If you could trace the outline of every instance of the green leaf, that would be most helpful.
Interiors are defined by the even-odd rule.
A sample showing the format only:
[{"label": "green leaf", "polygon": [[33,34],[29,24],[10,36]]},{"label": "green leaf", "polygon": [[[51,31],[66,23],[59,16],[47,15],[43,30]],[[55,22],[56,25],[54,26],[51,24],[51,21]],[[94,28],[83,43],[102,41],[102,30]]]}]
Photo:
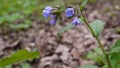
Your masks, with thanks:
[{"label": "green leaf", "polygon": [[109,53],[111,54],[114,53],[120,53],[120,39],[118,39],[115,43],[114,47],[113,45]]},{"label": "green leaf", "polygon": [[80,67],[81,68],[98,68],[98,67],[93,65],[87,64]]},{"label": "green leaf", "polygon": [[11,57],[4,58],[0,60],[0,66],[3,66],[15,63],[16,62],[24,61],[27,60],[37,58],[39,57],[39,52],[35,51],[37,52],[30,52],[24,49],[23,49],[21,50],[20,50],[10,56]]},{"label": "green leaf", "polygon": [[87,58],[91,59],[98,63],[103,64],[106,62],[104,60],[105,56],[103,54],[101,49],[99,48],[94,48],[93,52],[91,51],[88,53]]},{"label": "green leaf", "polygon": [[80,6],[81,11],[85,6],[87,4],[88,0],[83,0],[82,4]]},{"label": "green leaf", "polygon": [[22,12],[26,15],[27,15],[31,14],[33,11],[34,10],[28,9],[27,9]]},{"label": "green leaf", "polygon": [[15,57],[24,53],[28,53],[30,52],[25,49],[21,49],[23,50],[20,50],[12,54],[11,57]]},{"label": "green leaf", "polygon": [[115,68],[117,67],[119,62],[120,62],[120,53],[114,53],[110,55],[110,62],[112,63],[112,67]]},{"label": "green leaf", "polygon": [[115,43],[115,44],[111,49],[109,53],[110,57],[110,61],[112,62],[112,66],[113,68],[117,68],[119,65],[118,64],[120,61],[120,39],[118,39]]},{"label": "green leaf", "polygon": [[108,65],[106,64],[101,68],[108,68]]},{"label": "green leaf", "polygon": [[117,48],[113,48],[109,53],[110,54],[116,53],[120,53],[120,47],[115,47]]},{"label": "green leaf", "polygon": [[117,68],[120,68],[120,64],[118,64]]},{"label": "green leaf", "polygon": [[10,65],[6,65],[5,68],[12,68],[12,67],[11,63]]},{"label": "green leaf", "polygon": [[102,55],[103,54],[101,48],[96,47],[95,49],[94,47],[94,50],[97,54]]},{"label": "green leaf", "polygon": [[118,39],[115,44],[115,47],[120,47],[120,39]]},{"label": "green leaf", "polygon": [[59,36],[63,35],[61,34],[68,30],[73,28],[75,26],[72,24],[70,24],[66,26],[65,27],[58,31],[58,36]]},{"label": "green leaf", "polygon": [[14,13],[11,15],[7,15],[5,16],[7,21],[10,22],[12,22],[16,20],[21,18],[21,14],[19,13]]},{"label": "green leaf", "polygon": [[90,24],[90,25],[93,30],[95,34],[95,36],[97,36],[98,37],[101,32],[104,28],[105,24],[103,21],[99,20],[96,20],[91,23]]},{"label": "green leaf", "polygon": [[32,68],[29,66],[31,65],[27,63],[23,63],[22,66],[22,68]]},{"label": "green leaf", "polygon": [[29,20],[25,20],[24,23],[16,24],[9,24],[9,27],[16,30],[26,29],[30,27],[31,25],[31,21]]}]

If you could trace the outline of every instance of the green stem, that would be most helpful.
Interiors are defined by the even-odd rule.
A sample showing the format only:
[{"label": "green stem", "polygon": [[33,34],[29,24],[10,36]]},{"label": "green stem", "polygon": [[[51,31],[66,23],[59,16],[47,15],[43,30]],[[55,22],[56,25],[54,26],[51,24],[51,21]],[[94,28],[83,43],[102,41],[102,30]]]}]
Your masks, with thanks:
[{"label": "green stem", "polygon": [[108,64],[109,68],[112,68],[112,66],[109,59],[109,56],[106,52],[104,48],[99,39],[95,34],[93,30],[87,21],[82,12],[83,11],[79,11],[81,12],[81,16],[83,17],[83,20],[91,32],[91,33],[98,43],[103,53],[104,54]]}]

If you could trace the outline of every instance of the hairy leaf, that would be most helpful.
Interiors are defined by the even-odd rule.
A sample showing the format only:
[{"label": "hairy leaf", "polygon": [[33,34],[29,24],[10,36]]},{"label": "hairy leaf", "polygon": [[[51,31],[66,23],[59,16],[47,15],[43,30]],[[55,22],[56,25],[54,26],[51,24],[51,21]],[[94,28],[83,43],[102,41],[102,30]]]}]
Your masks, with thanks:
[{"label": "hairy leaf", "polygon": [[91,23],[90,24],[90,25],[92,28],[95,34],[95,36],[97,36],[98,37],[101,32],[104,28],[105,24],[103,21],[99,20],[96,20]]},{"label": "hairy leaf", "polygon": [[112,47],[110,51],[110,54],[115,53],[120,53],[120,39],[118,39]]},{"label": "hairy leaf", "polygon": [[82,4],[80,6],[81,11],[85,6],[87,4],[88,0],[83,0]]},{"label": "hairy leaf", "polygon": [[109,53],[110,57],[110,60],[112,64],[113,68],[115,68],[119,67],[118,63],[120,62],[120,39],[118,39],[115,44],[112,48]]},{"label": "hairy leaf", "polygon": [[22,66],[22,68],[31,68],[30,64],[26,63],[24,63],[20,66]]},{"label": "hairy leaf", "polygon": [[0,60],[0,66],[3,66],[15,63],[16,62],[24,61],[27,60],[37,58],[39,57],[39,52],[35,51],[37,52],[30,52],[24,49],[23,49],[21,50],[20,50],[13,54],[9,57],[4,58]]},{"label": "hairy leaf", "polygon": [[101,49],[99,48],[94,48],[93,53],[92,51],[88,52],[87,58],[91,59],[96,62],[102,64],[106,63],[105,62],[104,60],[105,56],[103,54]]}]

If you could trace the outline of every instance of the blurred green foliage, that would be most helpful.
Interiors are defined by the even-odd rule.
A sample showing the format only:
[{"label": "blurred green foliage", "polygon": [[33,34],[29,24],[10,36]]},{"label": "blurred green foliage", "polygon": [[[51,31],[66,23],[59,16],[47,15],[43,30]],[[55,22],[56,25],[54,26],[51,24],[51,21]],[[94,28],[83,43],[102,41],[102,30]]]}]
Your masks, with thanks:
[{"label": "blurred green foliage", "polygon": [[0,25],[4,25],[14,29],[21,29],[28,28],[30,26],[31,22],[31,20],[26,18],[28,17],[28,16],[38,8],[34,8],[37,6],[37,0],[30,0],[32,1],[28,0],[0,0],[0,9],[1,7],[0,12]]},{"label": "blurred green foliage", "polygon": [[[29,28],[31,26],[32,20],[31,15],[34,13],[38,13],[32,17],[35,19],[45,20],[44,19],[42,15],[42,11],[45,7],[46,6],[50,5],[52,7],[59,6],[63,8],[64,7],[64,3],[62,2],[65,0],[0,0],[0,26],[4,26],[2,27],[6,26],[8,27],[16,30]],[[70,3],[74,4],[78,3],[76,4],[80,4],[81,0],[75,0],[77,1],[72,0],[68,2],[70,2]],[[90,0],[90,2],[92,1],[94,0]]]},{"label": "blurred green foliage", "polygon": [[102,65],[105,64],[105,59],[104,61],[105,57],[104,54],[103,54],[101,49],[97,47],[92,50],[94,51],[89,51],[87,57],[88,59],[92,59],[94,61],[98,64]]},{"label": "blurred green foliage", "polygon": [[32,13],[36,12],[38,13],[37,16],[34,16],[35,20],[37,18],[41,18],[42,16],[42,10],[46,7],[44,6],[50,5],[55,6],[56,4],[59,5],[63,5],[62,2],[54,0],[48,1],[50,0],[0,0],[0,25],[3,26],[3,25],[9,27],[13,29],[18,29],[16,30],[21,29],[25,29],[31,26],[31,24],[32,20],[30,16],[32,15]]},{"label": "blurred green foliage", "polygon": [[[45,7],[49,5],[50,6],[52,7],[59,6],[63,8],[64,8],[64,4],[63,1],[65,0],[0,0],[0,26],[4,26],[2,27],[6,26],[13,29],[18,30],[25,29],[30,27],[32,23],[32,18],[37,19],[44,20],[44,17],[42,15],[42,11]],[[80,4],[81,2],[81,0],[75,0],[77,1],[72,0],[68,2],[71,2],[69,3],[76,4]],[[31,18],[31,15],[34,13],[38,13],[35,15]]]},{"label": "blurred green foliage", "polygon": [[[111,46],[109,51],[108,52],[109,58],[112,65],[112,68],[120,68],[120,63],[119,65],[120,61],[120,39],[118,39],[115,43],[115,44]],[[104,67],[101,68],[109,68],[106,62],[105,63],[105,58],[104,54],[103,54],[101,49],[99,48],[94,48],[93,51],[90,51],[87,56],[87,58],[91,59],[97,63],[98,64]],[[88,68],[89,68],[89,67],[88,66]]]}]

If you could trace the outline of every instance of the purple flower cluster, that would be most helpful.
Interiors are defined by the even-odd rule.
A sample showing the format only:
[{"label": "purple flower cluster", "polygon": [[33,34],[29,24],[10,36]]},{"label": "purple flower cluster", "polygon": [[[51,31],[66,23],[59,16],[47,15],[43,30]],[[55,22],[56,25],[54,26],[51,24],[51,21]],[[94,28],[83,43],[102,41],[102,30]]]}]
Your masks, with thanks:
[{"label": "purple flower cluster", "polygon": [[49,6],[47,6],[43,11],[43,16],[46,18],[51,17],[50,23],[51,25],[55,25],[57,20],[56,15],[53,15],[52,12],[53,8]]},{"label": "purple flower cluster", "polygon": [[49,6],[47,6],[43,11],[43,15],[46,19],[47,18],[51,15],[51,12],[53,8]]},{"label": "purple flower cluster", "polygon": [[[75,15],[74,9],[72,8],[67,8],[65,12],[65,15],[68,17],[73,17],[71,16]],[[75,25],[79,25],[80,23],[80,22],[77,16],[73,19],[72,24]]]},{"label": "purple flower cluster", "polygon": [[[43,16],[46,18],[50,17],[51,18],[50,23],[52,25],[56,25],[57,20],[57,16],[53,14],[52,13],[53,8],[49,6],[47,6],[43,11]],[[67,8],[65,11],[66,18],[67,17],[73,17],[75,14],[74,8]],[[75,16],[72,22],[73,25],[79,25],[80,23],[79,18],[76,16]]]},{"label": "purple flower cluster", "polygon": [[57,22],[56,15],[51,15],[50,25],[51,24],[52,25],[56,25],[56,20]]}]

